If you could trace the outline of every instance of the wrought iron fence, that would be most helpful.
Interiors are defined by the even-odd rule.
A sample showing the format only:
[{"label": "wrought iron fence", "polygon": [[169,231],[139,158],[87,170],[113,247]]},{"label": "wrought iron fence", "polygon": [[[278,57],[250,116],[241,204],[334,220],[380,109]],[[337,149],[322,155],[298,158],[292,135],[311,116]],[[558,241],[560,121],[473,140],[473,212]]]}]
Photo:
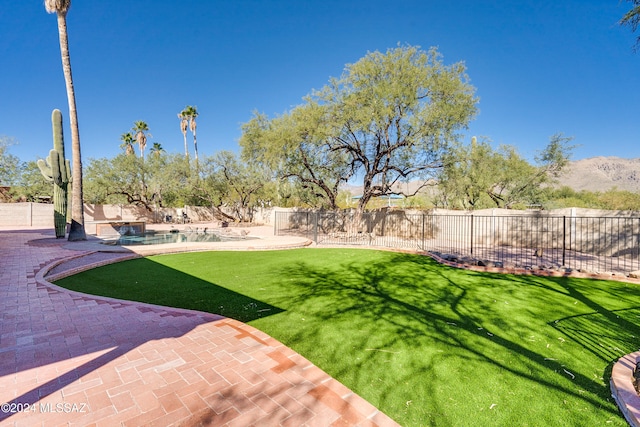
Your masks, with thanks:
[{"label": "wrought iron fence", "polygon": [[550,216],[539,213],[530,215],[496,216],[465,214],[460,215],[410,214],[403,211],[365,212],[357,219],[352,212],[333,212],[300,211],[296,212],[275,212],[275,235],[293,234],[305,236],[320,245],[348,245],[386,247],[437,252],[476,259],[497,262],[518,267],[561,267],[596,272],[628,273],[640,269],[640,217],[588,217]]}]

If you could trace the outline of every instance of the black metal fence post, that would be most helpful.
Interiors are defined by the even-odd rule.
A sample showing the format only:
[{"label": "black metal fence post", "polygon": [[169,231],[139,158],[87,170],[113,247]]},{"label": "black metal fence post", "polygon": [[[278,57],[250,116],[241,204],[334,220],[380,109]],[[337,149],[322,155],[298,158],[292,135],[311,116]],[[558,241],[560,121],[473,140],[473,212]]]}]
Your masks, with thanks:
[{"label": "black metal fence post", "polygon": [[562,266],[566,266],[566,216],[563,216],[563,232],[562,251]]},{"label": "black metal fence post", "polygon": [[470,251],[472,256],[473,256],[474,250],[474,216],[473,213],[470,217],[471,222],[470,229]]}]

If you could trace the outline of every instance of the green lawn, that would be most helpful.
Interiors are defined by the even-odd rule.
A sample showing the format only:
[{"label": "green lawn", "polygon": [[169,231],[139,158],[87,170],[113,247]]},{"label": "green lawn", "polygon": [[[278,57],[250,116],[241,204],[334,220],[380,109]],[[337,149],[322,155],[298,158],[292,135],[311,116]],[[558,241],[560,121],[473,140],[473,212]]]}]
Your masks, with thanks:
[{"label": "green lawn", "polygon": [[640,347],[640,287],[626,283],[567,278],[547,278],[479,273],[440,266],[428,257],[362,249],[302,249],[285,251],[189,253],[149,257],[98,268],[58,281],[58,285],[89,293],[212,312],[243,320],[293,348],[404,426],[626,426],[611,396],[608,382],[614,360]]}]

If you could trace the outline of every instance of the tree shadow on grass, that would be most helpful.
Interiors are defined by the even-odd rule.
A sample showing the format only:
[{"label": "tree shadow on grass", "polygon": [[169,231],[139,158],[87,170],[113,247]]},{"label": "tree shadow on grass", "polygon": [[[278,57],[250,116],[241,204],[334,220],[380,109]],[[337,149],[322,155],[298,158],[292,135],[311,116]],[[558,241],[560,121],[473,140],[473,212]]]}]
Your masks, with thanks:
[{"label": "tree shadow on grass", "polygon": [[640,329],[636,326],[629,328],[623,327],[630,322],[624,320],[624,316],[640,319],[640,306],[627,309],[608,311],[619,316],[616,321],[612,321],[605,313],[595,312],[566,317],[549,323],[549,325],[576,342],[602,360],[610,363],[614,362],[623,355],[634,352],[638,349],[640,334]]},{"label": "tree shadow on grass", "polygon": [[[318,268],[302,261],[283,270],[300,292],[291,304],[310,305],[310,301],[325,301],[314,315],[323,321],[342,322],[344,344],[337,338],[330,344],[336,347],[331,355],[336,361],[344,357],[341,353],[358,348],[358,353],[347,357],[353,360],[328,368],[330,373],[346,380],[347,385],[365,390],[375,382],[358,368],[369,364],[382,366],[396,382],[409,382],[430,377],[434,384],[420,384],[430,400],[430,412],[444,414],[446,399],[438,394],[438,378],[459,380],[486,372],[503,372],[527,382],[532,382],[612,415],[619,415],[614,404],[606,404],[609,393],[607,384],[572,367],[581,354],[579,350],[549,349],[550,345],[561,347],[555,340],[558,330],[606,362],[611,362],[639,343],[640,329],[635,322],[620,317],[620,309],[608,309],[584,292],[584,282],[566,278],[559,279],[478,273],[444,267],[425,257],[393,253],[385,260],[364,265],[357,263],[343,263],[331,268]],[[323,322],[318,322],[316,327],[301,329],[293,340],[300,341],[323,334]],[[608,340],[619,344],[606,353],[596,351],[594,343],[605,334]],[[634,289],[628,298],[630,314],[639,308],[640,291]],[[580,311],[598,312],[598,316],[580,316],[580,337],[575,332],[575,318]],[[394,400],[394,387],[378,393],[381,402]],[[403,376],[394,376],[393,361],[404,363]],[[459,366],[450,366],[451,360],[458,360]],[[451,369],[453,373],[444,373],[442,369]],[[470,385],[460,381],[463,388]],[[471,384],[479,385],[477,378]]]},{"label": "tree shadow on grass", "polygon": [[564,277],[558,278],[539,278],[528,276],[510,276],[513,280],[528,286],[537,286],[550,292],[555,300],[562,298],[581,308],[575,312],[549,320],[547,324],[563,334],[603,361],[613,364],[620,357],[636,350],[640,344],[640,287],[630,283]]},{"label": "tree shadow on grass", "polygon": [[142,302],[159,305],[202,311],[235,319],[245,323],[283,312],[281,308],[226,288],[146,258],[139,258],[87,271],[78,276],[73,276],[60,280],[55,284],[69,289],[91,294]]}]

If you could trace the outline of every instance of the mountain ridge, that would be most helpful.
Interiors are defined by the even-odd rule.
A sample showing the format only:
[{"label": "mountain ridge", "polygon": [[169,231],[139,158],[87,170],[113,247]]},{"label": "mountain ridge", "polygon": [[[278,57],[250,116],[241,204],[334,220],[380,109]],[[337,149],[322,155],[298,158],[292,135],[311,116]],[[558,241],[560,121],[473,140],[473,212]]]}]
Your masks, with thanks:
[{"label": "mountain ridge", "polygon": [[640,158],[626,159],[628,158],[598,156],[594,157],[571,161],[561,173],[558,179],[556,187],[567,186],[577,191],[587,190],[588,191],[601,192],[616,188],[619,190],[625,190],[633,192],[640,192]]},{"label": "mountain ridge", "polygon": [[[633,192],[640,193],[640,158],[634,158],[630,159],[610,156],[598,156],[594,157],[570,161],[561,173],[553,187],[558,188],[567,186],[576,191],[582,191],[603,192],[614,188]],[[394,186],[395,191],[412,193],[423,183],[419,180],[406,183],[399,183]],[[341,189],[348,191],[355,195],[362,194],[362,185],[341,185]]]}]

